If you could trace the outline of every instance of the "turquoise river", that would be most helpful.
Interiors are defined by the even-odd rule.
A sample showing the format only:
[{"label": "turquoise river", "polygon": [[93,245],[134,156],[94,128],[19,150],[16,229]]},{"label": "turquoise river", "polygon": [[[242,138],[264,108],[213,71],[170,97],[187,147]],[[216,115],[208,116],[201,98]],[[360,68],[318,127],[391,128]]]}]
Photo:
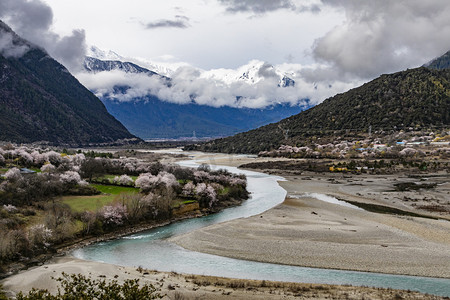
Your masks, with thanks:
[{"label": "turquoise river", "polygon": [[[248,179],[248,189],[251,193],[251,198],[240,206],[227,209],[219,213],[199,218],[189,219],[161,227],[113,240],[94,244],[75,250],[72,255],[81,259],[96,261],[125,266],[141,266],[146,269],[237,278],[311,283],[346,284],[357,286],[385,287],[418,291],[441,296],[450,296],[450,279],[395,275],[327,269],[311,268],[247,261],[212,255],[187,250],[167,241],[171,237],[182,234],[217,223],[259,214],[277,205],[283,201],[287,192],[276,183],[284,178],[229,167],[219,166],[235,173],[244,173]],[[183,166],[196,167],[201,161],[188,160],[178,163]]]}]

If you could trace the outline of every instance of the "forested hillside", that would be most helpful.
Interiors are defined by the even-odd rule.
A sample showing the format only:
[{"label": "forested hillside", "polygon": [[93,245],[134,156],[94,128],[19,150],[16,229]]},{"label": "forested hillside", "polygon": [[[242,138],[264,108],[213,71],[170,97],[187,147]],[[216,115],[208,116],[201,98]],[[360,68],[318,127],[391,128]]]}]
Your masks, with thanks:
[{"label": "forested hillside", "polygon": [[[119,139],[131,139],[135,138],[121,123],[108,113],[102,102],[83,86],[69,73],[67,69],[49,56],[44,50],[32,45],[18,36],[6,25],[0,21],[0,35],[6,40],[10,39],[9,51],[0,51],[0,140],[23,143],[41,141],[45,141],[58,144],[69,144],[78,145],[92,143],[114,142]],[[23,55],[14,54],[14,49],[23,50]]]},{"label": "forested hillside", "polygon": [[242,153],[257,153],[261,151],[275,149],[282,144],[290,144],[294,145],[306,137],[315,136],[319,137],[332,134],[336,132],[354,131],[367,132],[370,126],[373,131],[388,130],[397,130],[411,127],[415,128],[444,127],[450,125],[450,70],[434,70],[422,67],[387,75],[383,75],[376,79],[359,87],[337,95],[310,109],[276,123],[272,124],[227,138],[215,140],[202,145],[198,145],[188,148],[206,151]]},{"label": "forested hillside", "polygon": [[443,55],[435,59],[424,65],[425,67],[433,69],[441,70],[450,68],[450,50]]}]

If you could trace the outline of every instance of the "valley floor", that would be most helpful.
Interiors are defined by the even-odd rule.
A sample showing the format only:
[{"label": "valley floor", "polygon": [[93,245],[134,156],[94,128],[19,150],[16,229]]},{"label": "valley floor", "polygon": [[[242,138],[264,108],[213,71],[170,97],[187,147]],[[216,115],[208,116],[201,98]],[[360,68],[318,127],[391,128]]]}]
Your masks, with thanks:
[{"label": "valley floor", "polygon": [[[441,204],[447,205],[450,186],[447,175],[437,177],[440,182],[433,190],[420,190],[404,198],[403,192],[392,192],[393,181],[411,180],[401,176],[360,175],[346,178],[341,174],[303,174],[281,173],[287,180],[279,183],[288,192],[285,202],[259,215],[210,226],[172,239],[176,243],[186,248],[202,252],[243,259],[303,266],[450,278],[450,213],[433,213],[417,209],[404,199],[420,196],[425,203],[427,198],[438,199]],[[89,274],[95,278],[106,275],[109,279],[118,274],[118,281],[130,278],[140,278],[145,282],[150,282],[167,294],[167,299],[219,299],[223,298],[248,299],[307,299],[311,298],[360,299],[441,299],[437,297],[402,291],[356,287],[323,285],[276,283],[155,272],[140,273],[136,269],[79,260],[69,257],[63,257],[10,277],[1,282],[8,292],[26,291],[34,287],[55,290],[56,284],[50,277],[57,277],[61,272]],[[437,219],[389,214],[376,213],[317,200],[312,193],[326,194],[343,200],[388,206],[429,216],[439,217]],[[218,155],[199,155],[194,158],[201,159],[210,164],[238,166],[251,161],[262,160],[249,157],[223,158]]]},{"label": "valley floor", "polygon": [[[277,174],[282,175],[288,181],[281,181],[280,185],[287,191],[287,198],[283,203],[274,208],[259,215],[218,224],[175,237],[172,241],[188,249],[212,254],[256,261],[313,267],[450,278],[450,213],[432,213],[428,211],[416,209],[416,205],[425,205],[429,199],[438,200],[445,208],[450,208],[450,183],[447,173],[431,179],[439,184],[434,189],[409,192],[401,192],[393,191],[393,183],[412,180],[404,175],[367,175],[345,176],[341,174],[317,174],[309,173],[292,175],[278,170]],[[356,208],[352,208],[319,200],[314,197],[314,193],[332,196],[341,200],[385,206],[438,219],[392,214],[375,213]],[[214,159],[215,164],[239,165],[255,159],[251,158],[240,158],[233,162]],[[417,200],[411,202],[411,197]]]},{"label": "valley floor", "polygon": [[330,183],[322,179],[304,180],[300,176],[279,184],[288,191],[288,196],[283,204],[261,214],[248,218],[235,220],[210,226],[172,239],[176,243],[191,250],[242,259],[301,266],[339,269],[450,278],[450,222],[416,217],[380,214],[321,201],[304,193],[318,193],[337,196],[341,199],[358,200],[356,196],[350,195],[343,185]]}]

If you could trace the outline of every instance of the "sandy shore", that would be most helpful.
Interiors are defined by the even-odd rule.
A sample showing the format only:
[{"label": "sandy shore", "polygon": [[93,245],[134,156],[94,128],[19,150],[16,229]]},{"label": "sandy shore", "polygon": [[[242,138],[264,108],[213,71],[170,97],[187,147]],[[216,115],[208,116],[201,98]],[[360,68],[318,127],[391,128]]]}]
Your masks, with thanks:
[{"label": "sandy shore", "polygon": [[[361,175],[354,177],[339,175],[306,175],[284,176],[288,180],[279,183],[289,194],[284,203],[260,215],[210,226],[172,239],[176,243],[188,249],[218,255],[250,260],[302,266],[413,275],[450,278],[450,222],[446,220],[436,220],[424,218],[373,213],[359,209],[350,208],[308,197],[308,193],[317,193],[335,196],[340,199],[388,206],[432,216],[429,212],[416,210],[402,201],[403,194],[391,191],[393,182],[400,180],[399,176],[387,176]],[[408,197],[435,198],[449,201],[448,193],[450,185],[445,179],[436,190],[415,192],[409,192]],[[215,158],[213,163],[239,165],[255,159],[241,158],[222,160]],[[441,218],[448,219],[449,215],[435,214]]]},{"label": "sandy shore", "polygon": [[416,292],[373,288],[293,283],[284,283],[265,281],[243,280],[214,277],[150,271],[95,262],[85,261],[70,257],[54,258],[42,266],[36,267],[12,276],[1,282],[10,297],[21,291],[27,293],[33,286],[42,289],[46,289],[56,294],[57,289],[57,282],[51,278],[61,277],[62,272],[72,274],[82,274],[95,279],[116,280],[120,283],[128,279],[139,279],[142,284],[147,283],[152,284],[165,299],[312,299],[435,299],[444,299],[441,297],[421,294]]}]

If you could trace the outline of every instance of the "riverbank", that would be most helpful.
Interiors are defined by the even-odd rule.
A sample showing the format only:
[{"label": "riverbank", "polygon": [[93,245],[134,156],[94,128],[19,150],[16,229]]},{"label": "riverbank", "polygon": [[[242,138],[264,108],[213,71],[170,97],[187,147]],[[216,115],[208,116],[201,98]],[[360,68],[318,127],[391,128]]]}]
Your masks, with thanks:
[{"label": "riverbank", "polygon": [[[446,177],[439,177],[440,182],[435,189],[403,193],[392,190],[393,184],[402,180],[401,176],[360,175],[355,177],[338,174],[293,174],[277,170],[276,174],[283,175],[286,180],[279,184],[289,193],[284,203],[259,215],[215,225],[173,238],[172,241],[188,249],[228,257],[274,263],[312,267],[411,275],[450,278],[450,224],[448,214],[438,213],[415,209],[406,199],[417,198],[416,205],[429,199],[442,199],[441,204],[447,205],[450,185]],[[310,196],[315,193],[330,195],[342,200],[392,207],[403,211],[421,214],[431,218],[426,218],[375,213],[325,202]],[[236,164],[244,163],[249,159],[241,158]]]},{"label": "riverbank", "polygon": [[42,254],[31,259],[14,262],[3,267],[8,271],[0,274],[0,280],[33,267],[42,265],[47,262],[57,257],[65,256],[73,250],[97,243],[118,239],[122,237],[149,230],[165,226],[188,219],[198,218],[207,216],[211,214],[217,213],[227,208],[240,205],[243,202],[239,200],[225,202],[223,205],[212,210],[208,209],[199,209],[198,206],[186,205],[180,207],[174,210],[174,214],[170,219],[164,220],[154,220],[147,222],[143,222],[136,224],[132,224],[124,227],[120,227],[112,231],[96,236],[89,236],[67,241],[61,244],[55,245],[50,252]]},{"label": "riverbank", "polygon": [[[1,220],[0,279],[21,269],[42,263],[62,248],[92,243],[114,238],[174,222],[182,219],[203,216],[220,211],[231,206],[237,206],[248,198],[245,178],[227,173],[211,172],[205,168],[202,172],[167,164],[163,164],[159,161],[175,161],[187,158],[183,155],[161,154],[131,151],[112,153],[87,151],[88,159],[81,153],[66,155],[55,155],[67,164],[78,163],[72,167],[77,170],[84,168],[97,168],[96,174],[81,173],[93,184],[88,185],[78,172],[49,174],[38,169],[41,163],[35,163],[32,175],[22,176],[19,169],[11,167],[13,156],[8,158],[9,167],[1,170],[2,173],[17,172],[17,179],[1,179],[2,187],[1,194],[3,203],[13,203],[1,206]],[[67,183],[64,178],[70,175],[79,181]],[[151,171],[158,172],[158,176],[151,175]],[[73,149],[70,153],[76,153]],[[122,173],[120,177],[116,175]]]},{"label": "riverbank", "polygon": [[446,298],[430,295],[426,295],[415,292],[376,288],[327,285],[317,284],[288,283],[264,281],[233,279],[208,276],[179,274],[172,272],[158,272],[94,262],[85,261],[70,257],[55,258],[42,266],[35,267],[25,272],[10,277],[1,282],[10,297],[21,291],[27,293],[33,286],[53,292],[57,292],[57,282],[51,278],[57,278],[61,276],[62,272],[80,274],[94,278],[103,278],[107,280],[116,280],[120,283],[128,279],[139,279],[141,283],[148,283],[154,285],[164,297],[163,299],[259,299],[360,299],[423,299],[436,300]]}]

